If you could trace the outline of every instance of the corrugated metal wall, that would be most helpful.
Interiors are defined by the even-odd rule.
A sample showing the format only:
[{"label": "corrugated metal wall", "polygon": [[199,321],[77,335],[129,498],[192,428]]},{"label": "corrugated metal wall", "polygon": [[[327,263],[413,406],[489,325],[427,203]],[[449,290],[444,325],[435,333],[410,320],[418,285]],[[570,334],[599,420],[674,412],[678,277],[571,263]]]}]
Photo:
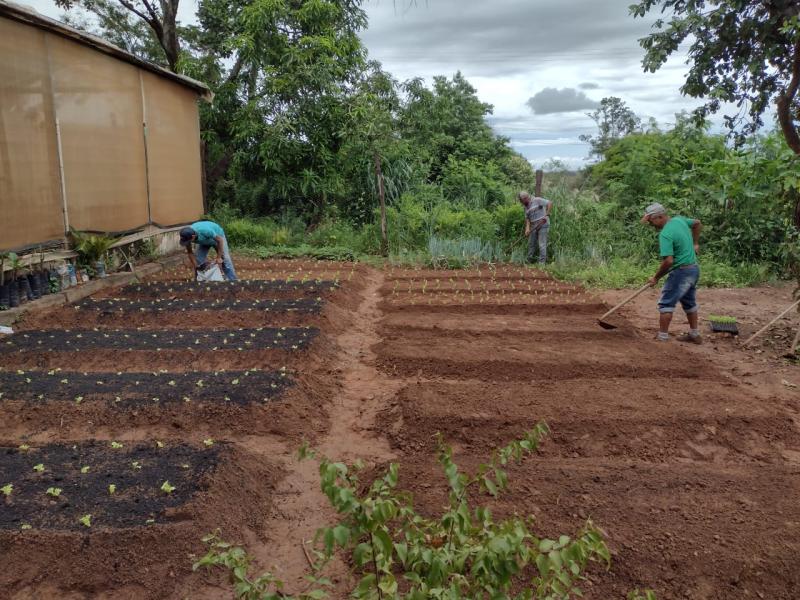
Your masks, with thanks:
[{"label": "corrugated metal wall", "polygon": [[166,227],[195,220],[203,211],[197,95],[194,91],[63,37],[0,17],[0,135],[0,221],[4,226],[0,241],[0,250],[19,249],[62,239],[69,226],[82,230],[110,232],[130,231],[151,223]]}]

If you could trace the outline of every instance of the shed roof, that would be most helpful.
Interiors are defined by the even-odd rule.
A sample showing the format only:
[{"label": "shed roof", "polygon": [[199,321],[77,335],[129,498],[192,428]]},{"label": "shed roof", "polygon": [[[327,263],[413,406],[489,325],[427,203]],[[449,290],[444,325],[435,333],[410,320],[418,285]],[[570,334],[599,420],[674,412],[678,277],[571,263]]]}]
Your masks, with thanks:
[{"label": "shed roof", "polygon": [[206,99],[210,99],[211,93],[208,87],[203,83],[183,75],[177,74],[157,65],[142,59],[122,49],[99,37],[74,28],[59,21],[47,17],[28,7],[9,2],[5,0],[0,0],[0,17],[8,18],[62,36],[128,63],[190,88]]}]

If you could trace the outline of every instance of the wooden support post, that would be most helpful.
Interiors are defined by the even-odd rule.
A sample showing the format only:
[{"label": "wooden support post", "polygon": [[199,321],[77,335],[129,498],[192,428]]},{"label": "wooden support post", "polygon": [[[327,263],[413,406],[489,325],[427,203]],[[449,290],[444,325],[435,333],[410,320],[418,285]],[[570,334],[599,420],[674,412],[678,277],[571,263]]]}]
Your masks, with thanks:
[{"label": "wooden support post", "polygon": [[375,171],[378,188],[380,206],[381,246],[381,254],[388,257],[388,247],[387,224],[385,199],[384,180],[382,171],[381,158],[378,152],[374,150],[374,159]]},{"label": "wooden support post", "polygon": [[534,197],[541,197],[542,195],[543,171],[540,169],[535,171],[535,188]]}]

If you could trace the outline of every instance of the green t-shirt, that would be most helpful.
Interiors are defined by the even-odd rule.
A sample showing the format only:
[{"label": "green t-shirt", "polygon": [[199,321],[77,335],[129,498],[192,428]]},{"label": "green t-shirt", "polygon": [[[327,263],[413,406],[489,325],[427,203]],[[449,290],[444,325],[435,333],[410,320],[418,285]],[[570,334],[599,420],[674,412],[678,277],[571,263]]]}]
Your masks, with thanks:
[{"label": "green t-shirt", "polygon": [[673,269],[682,266],[696,264],[697,258],[694,249],[694,245],[692,233],[690,228],[695,222],[695,220],[680,216],[673,216],[662,229],[659,236],[660,255],[662,259],[668,256],[673,256],[674,260]]}]

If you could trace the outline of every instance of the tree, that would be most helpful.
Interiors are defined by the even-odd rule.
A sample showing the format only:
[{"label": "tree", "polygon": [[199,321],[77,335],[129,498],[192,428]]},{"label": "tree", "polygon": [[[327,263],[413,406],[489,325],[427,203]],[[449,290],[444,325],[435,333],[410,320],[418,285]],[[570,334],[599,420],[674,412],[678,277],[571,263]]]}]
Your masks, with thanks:
[{"label": "tree", "polygon": [[[77,7],[82,8],[96,16],[102,30],[114,30],[118,32],[131,34],[141,42],[141,36],[147,36],[137,25],[136,20],[131,21],[130,16],[134,15],[149,27],[163,51],[166,64],[170,70],[177,73],[180,54],[180,45],[177,15],[179,0],[161,0],[157,3],[151,0],[55,0],[58,6],[67,10]],[[114,43],[119,43],[121,39],[113,39]],[[130,49],[129,45],[123,44],[126,49]]]},{"label": "tree", "polygon": [[765,112],[774,104],[784,138],[794,153],[800,155],[798,87],[800,89],[800,3],[796,0],[641,0],[630,8],[633,18],[641,18],[656,7],[671,15],[666,19],[658,19],[654,26],[657,31],[639,40],[645,52],[643,66],[645,71],[656,72],[684,42],[689,42],[688,62],[690,69],[681,91],[686,95],[707,100],[705,104],[696,110],[696,117],[702,118],[719,111],[726,102],[737,105],[739,113],[725,116],[725,122],[740,143],[762,125]]},{"label": "tree", "polygon": [[598,128],[598,133],[595,137],[587,134],[580,135],[579,139],[590,144],[591,148],[590,154],[599,158],[603,157],[611,145],[618,140],[639,130],[641,126],[641,120],[626,104],[623,100],[617,97],[608,97],[602,99],[598,108],[594,112],[586,114],[595,122]]}]

